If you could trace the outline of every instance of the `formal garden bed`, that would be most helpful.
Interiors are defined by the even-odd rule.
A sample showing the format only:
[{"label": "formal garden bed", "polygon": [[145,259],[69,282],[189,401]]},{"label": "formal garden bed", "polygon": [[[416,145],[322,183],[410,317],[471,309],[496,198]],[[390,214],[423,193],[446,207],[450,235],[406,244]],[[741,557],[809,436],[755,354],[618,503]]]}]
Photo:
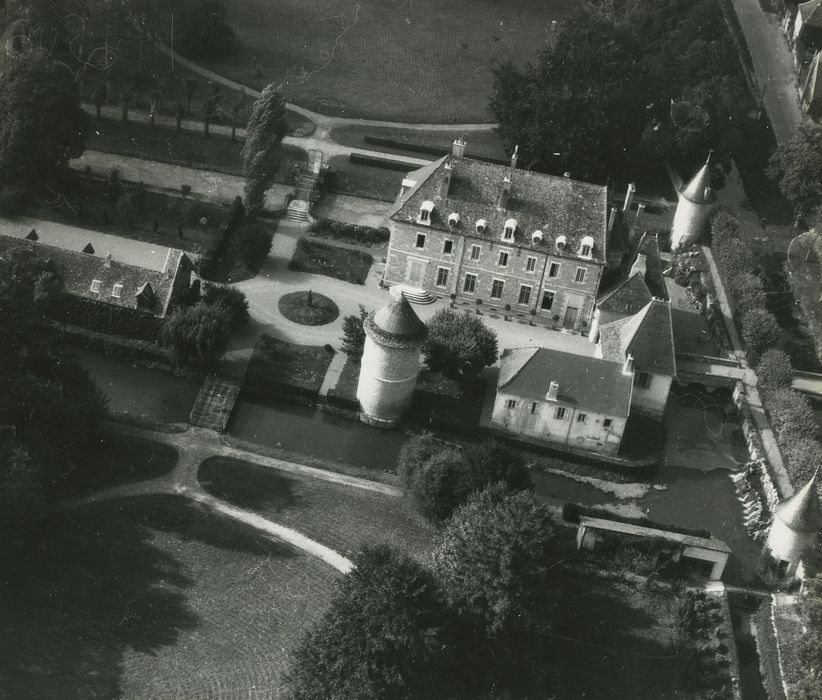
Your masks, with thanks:
[{"label": "formal garden bed", "polygon": [[294,397],[309,401],[314,401],[322,384],[333,354],[321,346],[297,345],[276,339],[263,333],[258,340],[249,364],[244,385],[244,395],[260,398],[285,398]]},{"label": "formal garden bed", "polygon": [[319,274],[356,284],[364,284],[374,258],[366,252],[330,245],[317,241],[309,240],[303,237],[299,239],[296,250],[288,266],[289,270]]},{"label": "formal garden bed", "polygon": [[282,296],[278,302],[278,309],[285,318],[300,325],[313,326],[325,325],[334,321],[339,315],[339,309],[334,301],[324,295],[309,290],[289,293]]},{"label": "formal garden bed", "polygon": [[315,219],[309,229],[312,237],[324,238],[356,245],[372,247],[386,247],[390,238],[390,230],[386,227],[382,226],[378,228],[328,219]]},{"label": "formal garden bed", "polygon": [[288,526],[350,558],[367,542],[385,542],[402,548],[422,559],[431,545],[435,529],[414,512],[410,504],[397,497],[278,470],[231,458],[211,457],[204,461],[198,473],[199,482],[210,492],[227,501],[251,510],[280,524]]},{"label": "formal garden bed", "polygon": [[283,676],[292,650],[303,633],[321,615],[329,600],[339,573],[319,560],[177,496],[155,496],[111,501],[49,516],[28,551],[4,565],[4,595],[0,597],[0,614],[4,628],[0,648],[3,658],[3,692],[10,697],[199,697],[211,694],[216,686],[230,696],[248,697],[261,687],[275,695],[283,691]]},{"label": "formal garden bed", "polygon": [[331,157],[328,161],[328,171],[326,179],[326,188],[331,192],[338,194],[348,195],[388,202],[393,202],[399,193],[405,174],[395,170],[390,170],[369,165],[351,162],[348,156],[339,155]]}]

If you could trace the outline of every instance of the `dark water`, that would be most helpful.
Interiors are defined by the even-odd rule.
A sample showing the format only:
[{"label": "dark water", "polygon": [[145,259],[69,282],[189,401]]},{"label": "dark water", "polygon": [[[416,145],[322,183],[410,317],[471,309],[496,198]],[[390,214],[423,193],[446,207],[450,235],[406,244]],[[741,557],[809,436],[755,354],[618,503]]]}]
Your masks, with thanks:
[{"label": "dark water", "polygon": [[761,601],[746,597],[732,596],[729,601],[735,640],[739,659],[740,671],[740,686],[744,700],[768,700],[768,695],[764,687],[759,664],[759,658],[756,641],[752,635],[751,626],[751,616],[756,610]]}]

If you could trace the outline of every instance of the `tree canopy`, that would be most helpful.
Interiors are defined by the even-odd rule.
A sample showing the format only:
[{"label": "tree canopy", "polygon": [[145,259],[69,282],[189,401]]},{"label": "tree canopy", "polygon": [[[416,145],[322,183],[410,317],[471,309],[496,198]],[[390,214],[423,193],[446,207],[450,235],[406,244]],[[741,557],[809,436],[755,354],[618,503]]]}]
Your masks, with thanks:
[{"label": "tree canopy", "polygon": [[43,49],[34,49],[8,56],[0,76],[0,183],[29,185],[50,178],[55,169],[66,166],[69,160],[82,154],[88,119],[80,106],[78,92],[71,72],[64,64],[50,60]]},{"label": "tree canopy", "polygon": [[792,205],[797,213],[806,214],[822,203],[822,126],[815,124],[802,124],[793,138],[789,141],[779,145],[771,157],[766,171],[767,175],[777,182],[781,192]]},{"label": "tree canopy", "polygon": [[278,149],[287,130],[285,118],[285,104],[282,94],[274,84],[266,87],[254,103],[247,127],[247,135],[242,151],[242,162],[245,181],[245,204],[247,212],[252,215],[262,211],[266,192],[273,183],[278,159]]},{"label": "tree canopy", "polygon": [[187,307],[178,307],[164,322],[160,329],[160,339],[163,344],[171,349],[173,360],[176,365],[196,369],[204,369],[213,370],[224,353],[230,341],[232,324],[232,312],[221,303],[209,305],[201,301],[193,306]]},{"label": "tree canopy", "polygon": [[428,323],[429,336],[423,350],[428,368],[451,378],[459,379],[478,375],[484,367],[492,365],[498,357],[498,344],[496,332],[489,328],[475,315],[446,308],[438,310]]}]

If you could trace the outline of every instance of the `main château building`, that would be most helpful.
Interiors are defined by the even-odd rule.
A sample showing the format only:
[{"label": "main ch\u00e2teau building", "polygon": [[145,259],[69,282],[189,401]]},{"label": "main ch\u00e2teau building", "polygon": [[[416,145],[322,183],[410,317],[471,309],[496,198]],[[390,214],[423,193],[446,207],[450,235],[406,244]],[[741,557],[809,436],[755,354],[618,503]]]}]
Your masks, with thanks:
[{"label": "main ch\u00e2teau building", "polygon": [[606,187],[576,180],[516,169],[516,152],[509,167],[465,157],[465,143],[457,139],[450,154],[407,175],[390,218],[391,236],[383,281],[387,286],[398,285],[422,289],[444,298],[453,298],[455,303],[508,312],[545,324],[576,331],[586,328],[591,321],[596,293],[607,261],[608,208]]}]

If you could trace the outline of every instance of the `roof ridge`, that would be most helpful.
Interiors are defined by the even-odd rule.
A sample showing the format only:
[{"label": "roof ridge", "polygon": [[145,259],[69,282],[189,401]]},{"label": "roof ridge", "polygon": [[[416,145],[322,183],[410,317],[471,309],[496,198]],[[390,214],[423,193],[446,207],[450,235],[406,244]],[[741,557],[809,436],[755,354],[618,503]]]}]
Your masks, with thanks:
[{"label": "roof ridge", "polygon": [[511,348],[506,348],[504,352],[520,350],[532,350],[532,353],[503,384],[500,384],[498,388],[503,388],[507,386],[516,379],[529,362],[531,362],[541,348],[538,346],[529,346],[531,347]]}]

